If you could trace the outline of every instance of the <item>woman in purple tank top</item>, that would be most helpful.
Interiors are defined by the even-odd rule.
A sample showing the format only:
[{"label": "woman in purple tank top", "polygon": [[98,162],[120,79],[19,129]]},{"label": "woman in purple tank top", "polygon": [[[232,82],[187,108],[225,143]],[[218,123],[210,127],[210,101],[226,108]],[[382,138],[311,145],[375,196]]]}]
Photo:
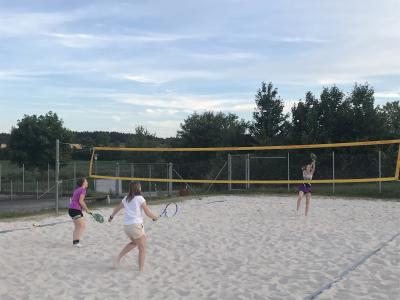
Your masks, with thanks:
[{"label": "woman in purple tank top", "polygon": [[88,182],[86,178],[79,178],[77,181],[77,186],[72,195],[69,208],[69,215],[72,219],[74,223],[73,240],[73,245],[76,247],[81,247],[80,238],[85,228],[85,220],[83,216],[82,210],[89,214],[91,213],[86,205],[85,201],[86,190],[88,186]]},{"label": "woman in purple tank top", "polygon": [[[298,212],[301,202],[302,199],[305,194],[306,197],[305,217],[306,216],[307,216],[311,199],[311,194],[312,192],[310,183],[304,182],[306,183],[301,184],[298,189],[297,212]],[[302,167],[303,179],[306,181],[312,180],[315,170],[315,165],[316,163],[314,159],[311,163],[306,165]]]}]

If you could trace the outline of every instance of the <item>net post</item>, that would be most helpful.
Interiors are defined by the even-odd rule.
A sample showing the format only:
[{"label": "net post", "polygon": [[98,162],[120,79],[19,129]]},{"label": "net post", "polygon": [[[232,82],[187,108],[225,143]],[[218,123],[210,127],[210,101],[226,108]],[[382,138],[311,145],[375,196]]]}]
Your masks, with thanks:
[{"label": "net post", "polygon": [[228,186],[228,190],[231,191],[232,191],[232,185],[230,181],[232,180],[232,159],[231,154],[228,154],[228,179],[229,181]]},{"label": "net post", "polygon": [[[99,175],[98,174],[97,164],[98,154],[95,154],[94,157],[94,161],[95,175]],[[94,190],[97,191],[97,179],[94,179],[93,182],[94,186]]]},{"label": "net post", "polygon": [[[332,151],[332,178],[334,181],[335,177],[335,153],[336,152]],[[335,182],[332,182],[332,192],[334,195],[335,191]]]},{"label": "net post", "polygon": [[398,154],[396,168],[395,177],[398,181],[399,180],[400,170],[400,143],[399,145]]},{"label": "net post", "polygon": [[93,175],[92,174],[92,170],[94,157],[95,153],[96,147],[93,147],[91,158],[89,166],[89,176]]}]

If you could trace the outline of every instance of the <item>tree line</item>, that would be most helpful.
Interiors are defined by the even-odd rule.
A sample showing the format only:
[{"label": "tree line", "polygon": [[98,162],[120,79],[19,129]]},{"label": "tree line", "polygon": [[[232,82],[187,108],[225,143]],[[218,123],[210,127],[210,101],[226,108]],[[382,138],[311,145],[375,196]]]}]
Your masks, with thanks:
[{"label": "tree line", "polygon": [[[374,88],[368,84],[355,84],[348,94],[336,86],[324,87],[318,96],[309,91],[292,107],[290,113],[284,113],[284,101],[273,84],[262,82],[254,98],[256,107],[251,121],[247,121],[232,113],[215,112],[211,111],[193,113],[183,120],[175,137],[167,138],[159,138],[142,126],[138,126],[133,133],[105,132],[75,132],[66,128],[56,113],[50,112],[44,115],[25,115],[11,130],[10,134],[0,134],[0,143],[6,143],[9,147],[0,150],[0,159],[7,159],[31,169],[47,169],[47,163],[54,163],[55,140],[58,139],[65,143],[61,145],[61,160],[76,159],[88,160],[89,151],[71,151],[70,144],[80,144],[89,149],[92,146],[157,147],[214,147],[328,143],[370,140],[395,139],[400,137],[400,101],[387,102],[384,106],[375,105]],[[177,159],[195,159],[181,155]],[[163,158],[152,155],[152,160],[159,160]],[[202,154],[205,161],[208,155]],[[197,154],[196,161],[202,158]]]}]

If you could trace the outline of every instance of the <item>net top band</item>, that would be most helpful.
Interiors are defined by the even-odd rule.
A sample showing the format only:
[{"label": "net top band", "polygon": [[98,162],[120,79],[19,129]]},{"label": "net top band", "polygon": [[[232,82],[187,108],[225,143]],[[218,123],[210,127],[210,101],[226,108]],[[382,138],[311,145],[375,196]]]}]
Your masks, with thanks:
[{"label": "net top band", "polygon": [[260,146],[232,147],[207,147],[185,148],[137,148],[115,147],[93,147],[93,151],[132,151],[165,152],[180,152],[221,151],[246,151],[269,150],[280,150],[301,149],[324,148],[350,147],[359,146],[370,146],[379,145],[396,144],[400,144],[400,139],[396,139],[394,140],[366,141],[358,142],[335,143],[323,144],[315,144],[293,145]]}]

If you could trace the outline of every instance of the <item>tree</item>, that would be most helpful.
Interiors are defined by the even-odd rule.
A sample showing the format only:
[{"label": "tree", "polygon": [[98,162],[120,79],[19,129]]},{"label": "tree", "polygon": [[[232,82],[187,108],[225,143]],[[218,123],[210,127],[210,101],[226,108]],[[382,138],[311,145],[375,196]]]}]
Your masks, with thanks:
[{"label": "tree", "polygon": [[137,126],[135,129],[135,133],[128,139],[127,144],[128,147],[156,147],[157,145],[157,140],[156,135],[151,133],[143,126]]},{"label": "tree", "polygon": [[[240,119],[235,115],[230,113],[226,114],[221,112],[217,113],[211,112],[205,112],[201,114],[194,113],[184,120],[180,130],[177,135],[181,142],[181,147],[216,147],[239,146],[251,145],[251,138],[248,132],[248,122]],[[227,156],[227,152],[184,152],[182,153],[177,153],[174,161],[174,167],[184,178],[214,178],[226,160]],[[169,157],[173,157],[170,153]]]},{"label": "tree", "polygon": [[[30,116],[26,115],[20,120],[18,120],[17,126],[12,128],[9,143],[10,155],[10,159],[20,166],[24,164],[27,169],[32,169],[37,168],[41,170],[47,169],[48,163],[53,164],[55,163],[55,143],[56,139],[67,143],[70,142],[71,134],[69,130],[63,127],[63,121],[54,113],[50,111],[47,114],[38,116],[34,115]],[[67,145],[60,145],[60,159],[62,160],[69,157],[70,147]]]},{"label": "tree", "polygon": [[389,138],[399,138],[400,136],[400,103],[399,101],[395,101],[393,102],[389,102],[385,104],[382,108],[379,108],[381,114],[386,123],[385,125],[386,129],[387,130],[385,130]]},{"label": "tree", "polygon": [[253,114],[254,121],[250,129],[251,132],[259,144],[273,144],[282,141],[282,139],[286,134],[286,129],[288,125],[287,119],[288,115],[283,113],[284,103],[278,95],[278,92],[276,88],[274,90],[272,82],[267,85],[262,81],[262,85],[255,96],[256,110]]},{"label": "tree", "polygon": [[297,105],[295,104],[291,110],[292,114],[292,119],[290,128],[289,132],[290,138],[290,143],[301,144],[310,144],[318,142],[317,140],[320,131],[320,127],[318,123],[318,113],[317,108],[319,104],[318,100],[310,91],[306,93],[305,101],[300,101]]},{"label": "tree", "polygon": [[379,110],[374,105],[374,89],[367,84],[361,85],[356,83],[348,99],[351,124],[348,129],[350,136],[347,136],[348,139],[355,140],[368,140],[381,138],[384,133],[384,127],[383,120],[379,114]]},{"label": "tree", "polygon": [[186,118],[181,126],[181,129],[176,136],[181,139],[182,147],[212,147],[239,146],[248,145],[250,137],[247,133],[249,125],[247,121],[241,120],[235,115],[231,113],[225,114],[221,112],[215,114],[214,112],[205,112],[202,114],[195,113]]},{"label": "tree", "polygon": [[329,88],[325,87],[321,93],[319,103],[315,107],[318,119],[317,123],[318,128],[317,139],[320,143],[328,143],[344,141],[348,139],[346,136],[351,128],[351,124],[349,124],[349,120],[350,116],[348,115],[349,109],[349,103],[344,101],[345,95],[337,86],[333,86]]}]

